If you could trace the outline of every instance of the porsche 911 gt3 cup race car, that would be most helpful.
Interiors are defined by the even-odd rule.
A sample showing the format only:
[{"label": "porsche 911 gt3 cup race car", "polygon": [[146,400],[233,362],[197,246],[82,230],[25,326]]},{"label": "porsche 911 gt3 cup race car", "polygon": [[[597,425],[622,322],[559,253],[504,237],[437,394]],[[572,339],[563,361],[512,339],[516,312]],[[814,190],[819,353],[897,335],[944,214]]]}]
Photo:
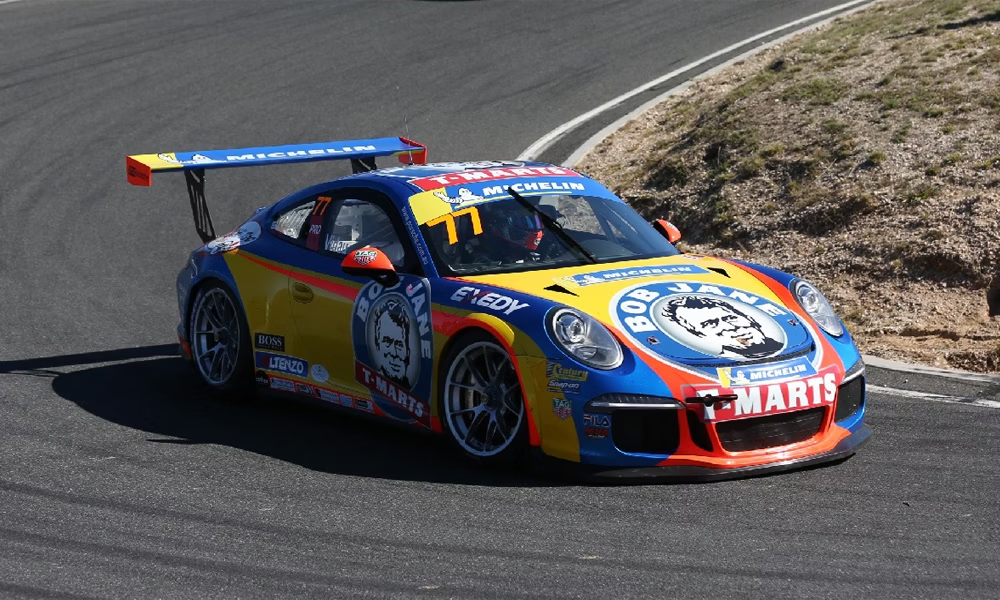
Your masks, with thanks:
[{"label": "porsche 911 gt3 cup race car", "polygon": [[[602,185],[568,168],[533,162],[498,161],[426,164],[426,147],[401,137],[284,146],[127,156],[128,181],[147,187],[155,171],[184,171],[197,228],[206,244],[195,250],[177,279],[180,345],[208,387],[243,394],[255,388],[311,398],[340,408],[443,434],[464,454],[486,464],[509,464],[531,454],[575,463],[592,476],[663,476],[711,479],[785,469],[846,458],[866,439],[864,366],[856,346],[820,291],[808,282],[764,266],[679,252],[673,244],[681,234],[665,220],[650,224]],[[296,192],[253,215],[230,234],[216,237],[204,195],[204,170],[332,159],[351,160],[354,174]],[[377,170],[375,157],[397,156],[401,164]]]}]

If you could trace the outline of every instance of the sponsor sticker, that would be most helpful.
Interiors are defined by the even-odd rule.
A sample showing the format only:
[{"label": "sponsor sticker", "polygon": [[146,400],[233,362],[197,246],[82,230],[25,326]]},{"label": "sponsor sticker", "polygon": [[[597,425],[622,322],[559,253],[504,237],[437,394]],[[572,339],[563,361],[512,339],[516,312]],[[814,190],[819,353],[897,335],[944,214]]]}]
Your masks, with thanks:
[{"label": "sponsor sticker", "polygon": [[358,398],[354,398],[353,401],[355,409],[365,412],[370,413],[374,413],[374,408],[371,401],[366,399]]},{"label": "sponsor sticker", "polygon": [[295,387],[296,392],[302,394],[310,396],[315,396],[315,389],[313,386],[299,382],[296,382]]},{"label": "sponsor sticker", "polygon": [[376,250],[370,250],[363,249],[355,251],[354,259],[357,264],[363,266],[369,264],[377,258],[378,254]]},{"label": "sponsor sticker", "polygon": [[799,357],[794,359],[761,365],[754,365],[734,367],[717,368],[716,370],[721,384],[725,387],[750,385],[768,382],[806,377],[817,373],[815,368],[806,357]]},{"label": "sponsor sticker", "polygon": [[510,297],[487,290],[468,286],[464,286],[460,288],[451,296],[451,300],[461,303],[466,303],[490,309],[499,312],[505,315],[509,315],[516,311],[529,306],[528,302],[521,302]]},{"label": "sponsor sticker", "polygon": [[552,398],[553,412],[560,420],[564,420],[568,418],[572,415],[572,401],[564,398]]},{"label": "sponsor sticker", "polygon": [[284,336],[261,333],[257,332],[254,336],[254,347],[258,349],[271,350],[281,352],[285,352],[285,340]]},{"label": "sponsor sticker", "polygon": [[353,397],[347,394],[339,394],[340,404],[346,407],[350,408],[354,408],[354,404]]},{"label": "sponsor sticker", "polygon": [[558,392],[574,394],[580,391],[582,383],[586,381],[589,373],[585,370],[566,367],[557,362],[546,362],[546,375],[548,379],[547,388],[549,392]]},{"label": "sponsor sticker", "polygon": [[582,177],[579,174],[569,169],[552,166],[547,167],[527,167],[495,168],[463,171],[414,179],[409,182],[426,191],[469,183],[519,178],[551,176],[562,177]]},{"label": "sponsor sticker", "polygon": [[755,361],[780,354],[788,345],[787,331],[774,319],[782,316],[788,323],[789,328],[800,327],[787,311],[768,300],[730,287],[689,282],[655,282],[628,289],[617,295],[609,308],[618,328],[652,353],[666,358],[680,346],[703,356],[734,361]]},{"label": "sponsor sticker", "polygon": [[426,399],[430,394],[430,382],[433,371],[433,331],[431,327],[429,284],[427,280],[404,275],[396,286],[387,288],[375,282],[368,283],[359,293],[355,301],[351,333],[356,358],[356,380],[372,392],[372,402],[387,416],[410,423],[417,422],[430,426],[430,410]]},{"label": "sponsor sticker", "polygon": [[302,359],[289,356],[257,351],[255,354],[255,361],[257,369],[264,369],[269,371],[273,371],[304,378],[308,378],[309,367],[308,362]]},{"label": "sponsor sticker", "polygon": [[610,415],[598,413],[584,413],[584,432],[587,437],[594,439],[604,439],[610,435],[611,419]]},{"label": "sponsor sticker", "polygon": [[582,382],[586,382],[589,374],[587,370],[564,367],[560,362],[547,362],[546,367],[546,376],[552,378],[556,378],[564,380]]},{"label": "sponsor sticker", "polygon": [[260,224],[255,221],[247,221],[237,230],[210,242],[205,246],[205,250],[210,254],[215,254],[232,251],[241,246],[247,245],[257,240],[261,233],[261,229]]},{"label": "sponsor sticker", "polygon": [[322,383],[328,381],[329,377],[329,373],[326,368],[322,365],[314,363],[310,371],[311,377],[316,381]]},{"label": "sponsor sticker", "polygon": [[430,425],[430,412],[426,402],[413,396],[404,388],[396,384],[389,378],[373,370],[360,362],[356,362],[356,379],[370,390],[377,393],[388,400],[397,407],[412,415],[416,420],[428,426]]},{"label": "sponsor sticker", "polygon": [[580,391],[581,384],[578,382],[568,382],[557,379],[549,379],[547,385],[547,389],[549,392],[574,394]]},{"label": "sponsor sticker", "polygon": [[295,392],[295,384],[293,381],[275,377],[270,377],[269,386],[270,384],[270,389],[291,392]]},{"label": "sponsor sticker", "polygon": [[450,198],[444,190],[438,190],[433,192],[433,195],[447,202],[456,206],[460,206],[464,203],[476,202],[484,200],[483,196],[474,194],[468,187],[462,187],[457,190],[457,195]]},{"label": "sponsor sticker", "polygon": [[779,414],[817,407],[832,405],[836,399],[840,376],[835,367],[831,366],[822,370],[812,377],[760,385],[726,387],[709,384],[687,385],[683,387],[682,391],[685,398],[735,394],[738,398],[732,401],[718,402],[712,405],[704,405],[703,418],[706,422],[720,422],[755,417]]},{"label": "sponsor sticker", "polygon": [[336,404],[340,404],[339,398],[339,394],[335,392],[319,387],[316,388],[317,396],[323,401]]},{"label": "sponsor sticker", "polygon": [[607,270],[568,276],[560,279],[582,287],[597,284],[647,277],[679,275],[705,274],[709,271],[695,265],[662,265],[628,269],[621,269]]},{"label": "sponsor sticker", "polygon": [[265,387],[269,387],[269,376],[265,371],[261,370],[257,370],[255,374],[255,383],[260,386]]}]

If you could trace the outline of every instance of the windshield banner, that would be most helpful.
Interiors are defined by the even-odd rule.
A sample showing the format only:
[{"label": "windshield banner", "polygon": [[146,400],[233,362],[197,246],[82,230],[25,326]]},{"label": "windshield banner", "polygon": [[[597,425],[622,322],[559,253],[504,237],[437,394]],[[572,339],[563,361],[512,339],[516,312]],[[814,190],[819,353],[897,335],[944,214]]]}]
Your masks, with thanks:
[{"label": "windshield banner", "polygon": [[[409,202],[418,224],[422,225],[451,212],[462,210],[472,205],[510,197],[508,187],[521,195],[532,196],[547,194],[594,196],[621,202],[622,201],[606,190],[603,186],[568,169],[558,169],[573,175],[547,176],[540,175],[530,178],[496,178],[486,181],[466,181],[459,183],[448,183],[448,187],[444,187],[438,181],[439,188],[412,195]],[[438,180],[477,173],[473,171],[437,177],[430,177],[410,182]],[[508,169],[504,171],[524,171],[525,169]],[[557,167],[546,167],[554,171]],[[531,169],[541,171],[541,167]]]}]

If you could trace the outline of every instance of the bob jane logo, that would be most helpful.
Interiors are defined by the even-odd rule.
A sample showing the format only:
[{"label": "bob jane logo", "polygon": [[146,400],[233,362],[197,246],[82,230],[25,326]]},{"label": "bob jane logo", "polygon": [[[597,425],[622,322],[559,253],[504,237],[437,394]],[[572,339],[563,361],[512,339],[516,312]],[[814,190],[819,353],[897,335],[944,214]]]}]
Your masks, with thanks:
[{"label": "bob jane logo", "polygon": [[358,363],[356,373],[358,381],[371,390],[376,404],[390,416],[410,422],[415,420],[429,424],[430,411],[426,401],[429,391],[433,350],[433,334],[430,319],[428,287],[423,279],[403,276],[406,280],[389,289],[375,282],[368,283],[360,292],[355,303],[352,324],[352,338]]},{"label": "bob jane logo", "polygon": [[786,347],[787,337],[784,331],[772,317],[789,314],[782,309],[757,297],[732,288],[683,282],[669,283],[661,282],[634,288],[618,298],[612,311],[620,327],[642,345],[659,353],[668,352],[668,348],[661,348],[654,333],[661,332],[677,343],[705,355],[738,361],[759,359],[776,355]]}]

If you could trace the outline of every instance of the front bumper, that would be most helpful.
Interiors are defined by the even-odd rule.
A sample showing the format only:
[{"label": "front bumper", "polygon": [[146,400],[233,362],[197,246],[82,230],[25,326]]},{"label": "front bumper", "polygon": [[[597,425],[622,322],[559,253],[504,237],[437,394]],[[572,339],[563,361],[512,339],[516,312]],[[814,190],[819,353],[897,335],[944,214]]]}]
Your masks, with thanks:
[{"label": "front bumper", "polygon": [[545,460],[546,466],[559,470],[578,479],[609,483],[634,481],[639,482],[650,482],[658,480],[669,480],[673,482],[696,481],[715,481],[763,475],[805,468],[845,460],[854,454],[860,446],[868,440],[872,432],[866,425],[862,425],[840,441],[835,447],[823,453],[799,458],[749,466],[728,468],[724,467],[719,468],[687,465],[639,467],[614,467],[573,463],[565,461]]}]

